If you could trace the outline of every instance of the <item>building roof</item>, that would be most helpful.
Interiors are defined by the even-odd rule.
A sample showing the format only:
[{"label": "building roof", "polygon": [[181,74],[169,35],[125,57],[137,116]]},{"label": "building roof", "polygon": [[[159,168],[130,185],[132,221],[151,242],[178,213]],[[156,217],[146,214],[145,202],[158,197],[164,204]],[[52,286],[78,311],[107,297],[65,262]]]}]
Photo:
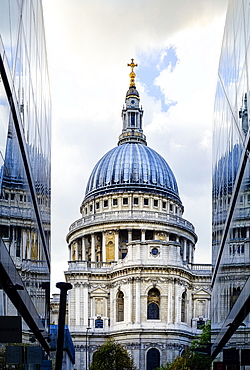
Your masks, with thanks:
[{"label": "building roof", "polygon": [[110,193],[125,190],[137,190],[145,192],[153,192],[167,196],[180,203],[181,203],[178,193],[177,183],[174,175],[164,158],[151,148],[138,142],[127,142],[112,149],[103,156],[98,162],[94,168],[87,184],[85,196],[86,198],[92,195],[97,195],[105,193]]}]

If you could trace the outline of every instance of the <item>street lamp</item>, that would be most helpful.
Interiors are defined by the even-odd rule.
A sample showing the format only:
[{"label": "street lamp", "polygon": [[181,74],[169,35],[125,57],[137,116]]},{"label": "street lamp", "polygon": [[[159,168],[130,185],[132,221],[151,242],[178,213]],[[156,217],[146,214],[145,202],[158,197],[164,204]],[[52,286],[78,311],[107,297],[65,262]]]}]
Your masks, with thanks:
[{"label": "street lamp", "polygon": [[92,329],[90,328],[92,327],[87,327],[86,330],[86,370],[88,370],[88,341],[87,343],[88,335],[88,330]]},{"label": "street lamp", "polygon": [[56,287],[60,289],[60,301],[59,305],[58,326],[57,346],[56,353],[56,359],[55,370],[61,370],[62,368],[63,350],[64,342],[65,320],[66,311],[66,307],[67,291],[71,289],[72,289],[72,285],[70,283],[62,282],[58,282],[60,283],[56,283]]}]

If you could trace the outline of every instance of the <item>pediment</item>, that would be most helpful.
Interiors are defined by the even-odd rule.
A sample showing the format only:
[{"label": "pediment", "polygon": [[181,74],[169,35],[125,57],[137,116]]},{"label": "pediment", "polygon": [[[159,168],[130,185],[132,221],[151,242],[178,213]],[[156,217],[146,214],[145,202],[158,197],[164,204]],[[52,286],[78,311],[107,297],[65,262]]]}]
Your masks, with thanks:
[{"label": "pediment", "polygon": [[211,295],[210,292],[207,291],[201,288],[202,289],[198,289],[194,294],[193,292],[193,298],[210,298]]},{"label": "pediment", "polygon": [[103,296],[107,297],[108,295],[107,291],[106,291],[103,289],[99,287],[100,288],[97,288],[93,290],[92,291],[90,294],[91,297],[105,297]]}]

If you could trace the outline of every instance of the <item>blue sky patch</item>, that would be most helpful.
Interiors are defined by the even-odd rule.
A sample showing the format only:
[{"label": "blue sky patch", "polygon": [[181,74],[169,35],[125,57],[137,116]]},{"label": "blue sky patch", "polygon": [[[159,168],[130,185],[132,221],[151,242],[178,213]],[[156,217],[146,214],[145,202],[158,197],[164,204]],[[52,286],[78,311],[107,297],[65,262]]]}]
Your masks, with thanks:
[{"label": "blue sky patch", "polygon": [[174,46],[170,46],[164,50],[155,51],[149,55],[143,53],[139,54],[138,58],[139,62],[136,71],[137,78],[145,85],[149,96],[153,97],[157,100],[161,100],[162,111],[166,111],[172,106],[177,104],[177,101],[172,101],[165,96],[161,88],[155,84],[155,81],[162,71],[168,69],[171,73],[174,70],[179,60],[176,54],[176,50]]}]

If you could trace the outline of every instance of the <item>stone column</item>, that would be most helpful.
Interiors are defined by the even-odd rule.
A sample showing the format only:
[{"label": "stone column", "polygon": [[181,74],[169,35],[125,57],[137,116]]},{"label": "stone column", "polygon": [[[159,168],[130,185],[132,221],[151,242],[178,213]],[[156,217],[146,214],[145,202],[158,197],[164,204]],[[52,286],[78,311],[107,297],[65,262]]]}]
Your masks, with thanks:
[{"label": "stone column", "polygon": [[24,260],[25,258],[25,252],[27,248],[27,235],[25,229],[22,233],[22,249],[21,256]]},{"label": "stone column", "polygon": [[119,257],[119,231],[117,230],[115,230],[115,261],[118,261]]},{"label": "stone column", "polygon": [[136,278],[136,319],[136,323],[140,323],[140,278]]},{"label": "stone column", "polygon": [[105,315],[104,320],[104,327],[107,328],[109,327],[109,321],[107,316],[108,312],[108,297],[105,297],[104,300],[104,317]]},{"label": "stone column", "polygon": [[110,291],[110,329],[111,331],[113,324],[114,326],[114,321],[116,321],[116,310],[115,305],[116,301],[115,300],[113,288],[111,288]]},{"label": "stone column", "polygon": [[82,238],[82,260],[85,261],[87,260],[86,255],[86,243],[84,235]]},{"label": "stone column", "polygon": [[187,241],[188,240],[184,239],[183,252],[183,262],[186,262],[186,258],[187,248]]},{"label": "stone column", "polygon": [[141,241],[144,242],[145,242],[145,232],[147,232],[143,229],[142,231],[141,229]]},{"label": "stone column", "polygon": [[172,313],[173,313],[172,306],[172,283],[170,280],[168,287],[168,317],[167,321],[168,323],[172,323],[173,322],[173,318]]},{"label": "stone column", "polygon": [[176,281],[174,289],[175,293],[175,298],[174,296],[175,304],[174,310],[175,314],[175,318],[174,322],[176,323],[178,322],[179,314],[179,287],[177,282]]},{"label": "stone column", "polygon": [[75,258],[77,262],[79,259],[79,246],[78,241],[75,241],[76,247],[76,257]]},{"label": "stone column", "polygon": [[106,237],[105,232],[102,232],[102,256],[103,262],[106,262]]},{"label": "stone column", "polygon": [[129,280],[128,287],[128,300],[127,313],[128,317],[127,315],[127,321],[128,323],[132,323],[132,315],[133,299],[133,293],[132,288],[133,290],[133,284],[132,280],[133,279]]},{"label": "stone column", "polygon": [[191,249],[192,247],[191,252],[191,263],[194,263],[194,244],[191,244]]},{"label": "stone column", "polygon": [[93,297],[90,297],[90,327],[94,327],[94,301]]},{"label": "stone column", "polygon": [[128,243],[132,241],[132,230],[130,229],[128,229]]},{"label": "stone column", "polygon": [[86,282],[83,287],[83,324],[84,326],[88,326],[88,286]]},{"label": "stone column", "polygon": [[31,257],[31,249],[32,245],[31,234],[30,230],[28,230],[27,235],[29,242],[28,246],[26,247],[28,247],[27,252],[27,259],[29,259],[30,261]]},{"label": "stone column", "polygon": [[69,261],[73,260],[71,258],[71,244],[68,245],[69,255]]},{"label": "stone column", "polygon": [[91,261],[94,262],[96,261],[95,248],[95,234],[91,234]]},{"label": "stone column", "polygon": [[80,325],[80,285],[77,283],[76,283],[74,288],[75,290],[75,323],[76,325]]}]

